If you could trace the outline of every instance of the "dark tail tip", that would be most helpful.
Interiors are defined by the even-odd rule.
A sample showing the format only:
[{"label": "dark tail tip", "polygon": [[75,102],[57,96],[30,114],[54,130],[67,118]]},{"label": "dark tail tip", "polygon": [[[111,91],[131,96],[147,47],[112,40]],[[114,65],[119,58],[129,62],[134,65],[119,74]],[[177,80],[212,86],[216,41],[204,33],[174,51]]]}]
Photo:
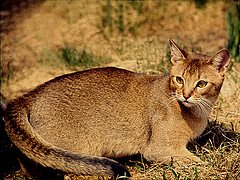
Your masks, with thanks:
[{"label": "dark tail tip", "polygon": [[129,171],[128,171],[126,167],[120,164],[115,164],[113,165],[112,166],[112,170],[114,173],[114,178],[117,179],[125,179],[131,177],[131,175]]}]

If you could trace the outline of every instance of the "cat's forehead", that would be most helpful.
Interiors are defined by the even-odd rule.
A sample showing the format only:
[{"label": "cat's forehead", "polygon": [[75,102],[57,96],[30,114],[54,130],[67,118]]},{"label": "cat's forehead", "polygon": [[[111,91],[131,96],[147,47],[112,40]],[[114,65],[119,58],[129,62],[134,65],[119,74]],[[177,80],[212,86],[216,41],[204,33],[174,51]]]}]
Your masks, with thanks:
[{"label": "cat's forehead", "polygon": [[188,53],[188,55],[186,59],[184,61],[184,65],[183,63],[184,67],[183,69],[185,72],[183,73],[186,73],[190,75],[197,74],[199,74],[204,68],[208,63],[208,61],[210,57],[206,55],[202,54],[198,54],[191,52],[192,53]]},{"label": "cat's forehead", "polygon": [[187,66],[195,66],[199,67],[202,66],[207,63],[210,57],[206,55],[202,54],[198,54],[193,52],[189,52],[186,58],[185,62]]},{"label": "cat's forehead", "polygon": [[206,70],[206,66],[208,65],[208,61],[210,57],[206,55],[202,54],[198,54],[193,52],[189,52],[186,58],[187,59],[182,60],[181,63],[176,64],[176,67],[173,68],[174,73],[179,73],[179,75],[184,76],[199,76],[202,72]]}]

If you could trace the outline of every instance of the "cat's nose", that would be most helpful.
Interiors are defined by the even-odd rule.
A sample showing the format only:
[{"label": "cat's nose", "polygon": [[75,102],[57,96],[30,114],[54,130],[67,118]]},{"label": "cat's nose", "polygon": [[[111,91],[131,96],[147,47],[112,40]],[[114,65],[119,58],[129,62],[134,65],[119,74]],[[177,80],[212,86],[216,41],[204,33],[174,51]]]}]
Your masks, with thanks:
[{"label": "cat's nose", "polygon": [[192,96],[189,94],[183,94],[183,96],[186,100],[190,98]]}]

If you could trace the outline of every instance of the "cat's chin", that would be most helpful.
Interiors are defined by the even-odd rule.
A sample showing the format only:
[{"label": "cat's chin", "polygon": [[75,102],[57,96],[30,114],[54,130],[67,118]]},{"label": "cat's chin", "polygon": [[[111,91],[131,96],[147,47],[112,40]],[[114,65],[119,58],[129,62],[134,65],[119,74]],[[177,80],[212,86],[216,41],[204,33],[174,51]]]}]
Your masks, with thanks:
[{"label": "cat's chin", "polygon": [[194,106],[194,103],[189,102],[185,101],[180,101],[180,103],[184,106],[188,108],[190,108]]}]

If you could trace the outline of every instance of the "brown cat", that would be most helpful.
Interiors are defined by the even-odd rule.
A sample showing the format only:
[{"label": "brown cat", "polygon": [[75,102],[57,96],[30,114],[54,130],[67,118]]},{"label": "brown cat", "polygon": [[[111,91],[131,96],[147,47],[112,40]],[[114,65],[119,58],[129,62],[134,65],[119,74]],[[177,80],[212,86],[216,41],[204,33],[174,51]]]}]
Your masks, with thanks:
[{"label": "brown cat", "polygon": [[4,120],[6,130],[13,143],[29,158],[42,165],[68,173],[91,175],[105,175],[110,176],[125,175],[129,176],[127,169],[116,161],[108,158],[113,158],[136,154],[140,152],[147,160],[158,162],[168,162],[172,160],[187,161],[200,161],[200,159],[189,152],[186,148],[187,143],[201,134],[206,127],[209,114],[213,105],[219,94],[224,79],[224,75],[229,62],[229,52],[225,48],[212,56],[197,54],[192,52],[188,53],[181,49],[170,39],[171,59],[173,66],[169,75],[146,75],[112,67],[87,70],[61,76],[41,85],[24,96],[12,101],[8,104]]}]

